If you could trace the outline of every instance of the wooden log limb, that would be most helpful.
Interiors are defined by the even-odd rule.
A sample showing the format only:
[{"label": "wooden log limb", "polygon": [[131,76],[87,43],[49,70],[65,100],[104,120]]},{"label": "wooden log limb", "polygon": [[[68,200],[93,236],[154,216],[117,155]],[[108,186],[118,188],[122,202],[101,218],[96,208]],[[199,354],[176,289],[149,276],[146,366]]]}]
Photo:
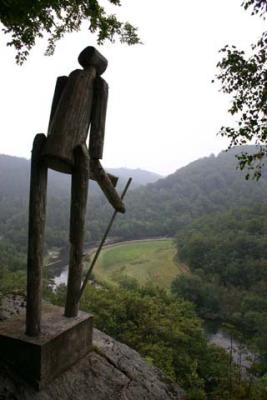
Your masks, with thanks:
[{"label": "wooden log limb", "polygon": [[97,159],[102,159],[103,155],[105,129],[106,116],[108,96],[108,85],[105,80],[100,77],[96,77],[94,84],[94,97],[91,118],[90,136],[89,143],[89,152],[90,158]]},{"label": "wooden log limb", "polygon": [[116,188],[117,183],[119,178],[113,175],[114,174],[107,173],[107,175],[111,182],[114,188],[115,186]]},{"label": "wooden log limb", "polygon": [[84,70],[76,70],[71,73],[65,86],[62,94],[60,98],[51,122],[45,147],[43,153],[45,159],[48,167],[56,170],[60,172],[71,173],[74,163],[74,150],[78,145],[85,144],[87,139],[89,126],[91,118],[91,113],[93,97],[93,87],[96,74],[94,67]]},{"label": "wooden log limb", "polygon": [[51,107],[49,122],[48,128],[48,132],[49,132],[51,123],[55,114],[56,109],[63,92],[64,89],[68,80],[68,77],[66,76],[61,76],[57,78],[54,94]]},{"label": "wooden log limb", "polygon": [[[116,187],[118,181],[118,177],[114,176],[113,174],[107,173],[107,175],[109,178],[114,188],[115,187]],[[90,179],[96,181],[97,181],[97,179],[94,174],[91,168],[90,170]]]},{"label": "wooden log limb", "polygon": [[73,317],[77,316],[79,308],[79,301],[77,300],[81,285],[83,264],[82,265],[83,254],[84,232],[86,209],[88,189],[89,171],[89,158],[87,149],[85,145],[80,145],[75,148],[74,152],[75,166],[72,173],[71,194],[71,204],[70,227],[70,249],[69,268],[65,313],[65,317]]},{"label": "wooden log limb", "polygon": [[30,336],[38,336],[40,332],[41,314],[42,288],[43,251],[44,239],[46,208],[47,176],[47,168],[41,158],[41,154],[47,139],[44,134],[37,134],[33,143],[31,163],[30,197],[29,206],[29,218],[28,241],[27,272],[27,298],[26,321],[26,334]]},{"label": "wooden log limb", "polygon": [[103,168],[98,160],[91,159],[90,162],[90,170],[92,170],[94,176],[100,187],[104,193],[106,197],[115,210],[119,212],[124,213],[125,211],[125,207],[120,197],[116,191],[108,175]]}]

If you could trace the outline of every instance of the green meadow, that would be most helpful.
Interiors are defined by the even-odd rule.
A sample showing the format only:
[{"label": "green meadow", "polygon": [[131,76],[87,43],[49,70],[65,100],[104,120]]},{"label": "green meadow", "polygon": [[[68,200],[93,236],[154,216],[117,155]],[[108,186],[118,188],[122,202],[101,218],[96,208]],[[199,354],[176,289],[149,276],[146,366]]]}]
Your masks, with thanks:
[{"label": "green meadow", "polygon": [[106,281],[110,283],[115,283],[121,276],[127,276],[136,279],[141,286],[148,282],[152,282],[162,288],[169,288],[172,281],[182,270],[182,266],[178,265],[175,259],[176,249],[173,239],[161,239],[159,240],[150,240],[127,242],[108,246],[103,249],[95,266],[94,273],[97,280],[102,281]]}]

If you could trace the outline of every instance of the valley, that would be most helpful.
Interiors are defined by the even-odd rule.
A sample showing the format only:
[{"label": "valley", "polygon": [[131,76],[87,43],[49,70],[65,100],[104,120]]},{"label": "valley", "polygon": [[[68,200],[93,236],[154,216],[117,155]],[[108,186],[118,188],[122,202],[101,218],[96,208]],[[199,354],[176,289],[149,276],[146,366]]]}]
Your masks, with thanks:
[{"label": "valley", "polygon": [[180,266],[175,261],[176,249],[172,239],[148,240],[132,241],[120,243],[105,247],[100,255],[95,267],[94,275],[97,281],[106,281],[110,283],[116,282],[125,277],[136,280],[138,284],[142,286],[150,282],[161,288],[170,288],[171,283],[176,276],[181,272]]},{"label": "valley", "polygon": [[[99,282],[105,282],[111,284],[117,284],[124,278],[136,280],[137,284],[143,286],[150,283],[163,289],[170,289],[171,284],[175,277],[181,273],[187,271],[186,265],[177,263],[176,258],[176,247],[173,239],[169,238],[137,240],[116,243],[104,246],[93,271],[94,278]],[[62,272],[54,277],[56,285],[67,282],[67,267],[61,262]],[[96,250],[95,248],[85,253],[85,260],[92,259]],[[91,262],[85,261],[85,271],[89,266]],[[53,265],[57,266],[60,261],[56,260]],[[53,273],[50,265],[49,270],[51,275]]]},{"label": "valley", "polygon": [[[195,385],[200,385],[197,393],[219,393],[219,399],[229,399],[227,390],[232,381],[237,399],[244,399],[239,392],[250,390],[246,382],[240,379],[240,369],[244,364],[237,366],[232,365],[232,355],[238,361],[238,348],[240,343],[258,356],[250,369],[250,364],[245,365],[249,378],[254,380],[255,391],[259,391],[267,372],[267,305],[266,301],[267,269],[266,239],[267,235],[267,180],[264,168],[260,182],[246,181],[243,172],[235,170],[235,155],[239,152],[235,149],[227,153],[221,153],[216,157],[212,155],[196,161],[168,176],[131,189],[126,198],[126,215],[119,215],[113,225],[107,244],[102,251],[94,270],[93,279],[100,284],[101,290],[89,285],[81,301],[82,309],[94,312],[97,326],[106,332],[136,349],[176,380],[183,382],[184,387],[193,393]],[[25,285],[27,229],[28,176],[26,172],[29,165],[26,160],[15,160],[16,166],[12,165],[12,158],[0,157],[1,172],[0,181],[2,190],[0,194],[0,295],[15,291],[23,292]],[[59,283],[66,283],[68,254],[69,180],[66,176],[59,180],[57,174],[51,174],[49,182],[45,253],[51,256],[45,259],[44,286],[44,297],[53,303],[63,305],[65,297],[65,287]],[[87,268],[113,211],[95,185],[91,185],[87,214],[85,263]],[[220,348],[208,346],[208,336],[204,333],[201,320],[215,322],[219,328],[210,339],[227,350],[234,344],[233,352],[225,354]],[[177,360],[181,351],[185,354],[178,367]],[[51,278],[54,278],[57,288],[51,291]],[[188,361],[186,372],[182,367],[190,351]],[[173,323],[176,327],[169,342]],[[209,384],[210,374],[214,377],[213,383]]]}]

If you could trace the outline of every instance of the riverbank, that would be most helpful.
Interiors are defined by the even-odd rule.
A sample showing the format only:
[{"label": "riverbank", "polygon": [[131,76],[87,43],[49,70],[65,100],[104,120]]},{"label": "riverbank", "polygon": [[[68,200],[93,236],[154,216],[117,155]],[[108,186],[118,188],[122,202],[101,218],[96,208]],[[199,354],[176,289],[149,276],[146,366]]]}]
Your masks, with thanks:
[{"label": "riverbank", "polygon": [[[161,288],[168,288],[178,273],[189,273],[188,267],[182,265],[178,265],[173,261],[176,254],[176,248],[173,243],[173,239],[160,237],[161,238],[149,238],[142,240],[122,241],[118,241],[114,243],[107,243],[103,248],[94,272],[96,280],[112,283],[124,276],[136,279],[141,285],[147,282],[152,281],[157,284],[161,284]],[[252,361],[255,357],[246,347],[235,338],[221,328],[220,324],[214,325],[212,329],[210,324],[204,324],[207,336],[210,343],[222,348],[231,355],[233,362],[240,366],[243,375],[251,365]],[[65,259],[65,263],[61,262],[61,273],[54,277],[55,286],[62,284],[67,284],[68,272],[68,267]],[[87,247],[85,254],[85,258],[92,258],[97,249],[97,246],[91,247]],[[55,260],[58,272],[59,261]],[[86,270],[90,263],[86,263]]]},{"label": "riverbank", "polygon": [[122,279],[133,279],[141,286],[151,283],[163,289],[170,289],[170,286],[175,277],[181,273],[180,265],[176,261],[176,248],[173,239],[160,238],[156,240],[152,239],[133,241],[129,241],[105,247],[99,257],[94,271],[94,275],[97,281],[106,282],[112,284],[116,284]]},{"label": "riverbank", "polygon": [[[120,263],[115,269],[119,270],[128,252],[131,253],[131,257],[136,257],[130,260],[130,264],[133,264],[135,270],[144,268],[145,270],[148,266],[151,271],[151,267],[155,262],[155,270],[148,273],[147,279],[153,279],[153,275],[157,281],[161,271],[158,271],[159,265],[159,253],[165,250],[167,250],[167,254],[161,256],[161,258],[165,256],[165,260],[169,258],[168,264],[169,276],[169,283],[176,275],[178,270],[174,261],[176,251],[174,247],[171,250],[171,255],[169,252],[173,239],[164,237],[159,237],[155,238],[150,238],[127,241],[118,241],[105,244],[100,254],[95,270],[101,269],[101,261],[103,261],[103,255],[110,250],[117,249],[116,253],[121,252],[120,250],[123,249],[120,259],[116,259],[116,263]],[[58,257],[56,257],[56,251],[54,250],[50,253],[51,257],[46,264],[49,270],[49,274],[54,280],[56,286],[67,283],[68,269],[68,250],[66,249],[64,254],[58,250]],[[89,268],[90,261],[97,250],[97,246],[95,244],[86,247],[84,254],[85,263],[85,270]],[[104,268],[100,273],[96,273],[96,278],[100,280],[105,280],[107,277],[110,282],[110,269],[109,271]],[[140,246],[140,251],[136,250],[135,254],[132,254],[132,249],[134,245]],[[166,249],[158,243],[167,243]],[[140,261],[140,256],[141,252],[145,254]],[[185,266],[182,264],[181,269],[185,270]],[[166,275],[166,271],[162,271],[163,276]],[[124,268],[124,274],[127,274],[126,268]],[[132,270],[130,272],[130,276],[134,275]],[[148,247],[153,243],[152,249]],[[166,283],[165,281],[162,286],[165,287]],[[153,251],[157,253],[155,257]],[[113,258],[114,254],[111,255]],[[162,266],[163,259],[161,263]],[[112,265],[112,270],[114,269]]]}]

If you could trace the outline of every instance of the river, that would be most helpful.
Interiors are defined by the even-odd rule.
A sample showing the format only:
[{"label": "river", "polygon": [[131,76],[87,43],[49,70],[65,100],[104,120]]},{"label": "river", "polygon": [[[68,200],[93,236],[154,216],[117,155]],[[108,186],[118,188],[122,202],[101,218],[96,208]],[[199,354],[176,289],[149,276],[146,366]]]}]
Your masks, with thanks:
[{"label": "river", "polygon": [[232,355],[233,362],[241,367],[242,375],[247,375],[247,369],[251,367],[252,364],[255,359],[256,355],[249,351],[247,347],[236,339],[232,337],[229,333],[222,329],[219,324],[213,323],[204,323],[204,327],[208,340],[210,344],[214,344],[219,347],[224,349],[228,353]]},{"label": "river", "polygon": [[57,287],[61,284],[67,284],[68,274],[68,265],[65,265],[59,275],[55,276],[54,279],[55,286]]}]

